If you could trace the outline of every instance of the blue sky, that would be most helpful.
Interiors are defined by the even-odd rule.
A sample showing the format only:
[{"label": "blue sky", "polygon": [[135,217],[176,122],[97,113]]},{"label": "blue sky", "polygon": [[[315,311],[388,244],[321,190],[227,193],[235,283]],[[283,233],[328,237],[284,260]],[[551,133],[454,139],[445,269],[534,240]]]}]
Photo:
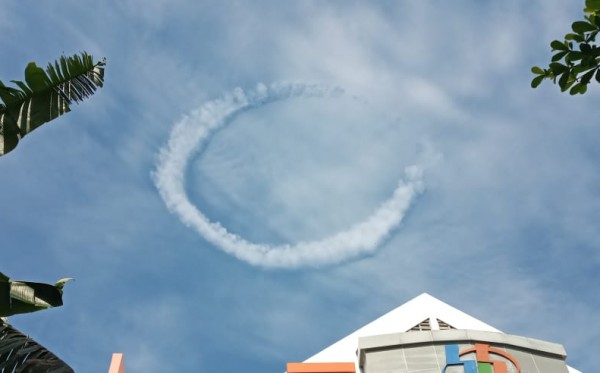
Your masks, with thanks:
[{"label": "blue sky", "polygon": [[[25,65],[33,60],[42,65],[60,56],[85,51],[108,61],[104,88],[74,110],[23,139],[16,150],[0,159],[0,242],[3,272],[16,279],[51,282],[66,276],[77,278],[67,286],[63,308],[11,318],[13,324],[45,345],[80,372],[107,371],[111,352],[124,352],[129,372],[260,372],[283,371],[286,361],[301,361],[378,316],[424,291],[506,332],[563,343],[571,366],[588,373],[597,365],[593,352],[600,350],[600,329],[596,327],[600,280],[600,203],[598,87],[593,86],[585,96],[569,97],[547,82],[534,91],[529,86],[531,65],[544,65],[550,58],[549,41],[562,37],[581,14],[583,2],[551,0],[478,2],[388,1],[253,1],[130,0],[89,2],[67,0],[58,2],[3,2],[0,8],[1,80],[22,79]],[[268,93],[271,103],[258,102],[233,114],[185,155],[181,180],[173,183],[192,209],[238,238],[232,243],[201,229],[166,201],[183,197],[163,188],[157,178],[175,125],[185,122],[198,131],[211,120],[197,120],[198,113],[211,107],[212,115],[223,115],[222,102],[239,102],[262,91],[292,85],[343,89],[340,96]],[[375,215],[402,185],[414,187],[415,194],[399,197],[400,204],[365,229],[354,230]],[[351,240],[366,240],[364,245],[330,245],[329,238],[350,232]],[[415,178],[405,172],[413,165],[420,171]],[[300,255],[305,242],[318,244]]]}]

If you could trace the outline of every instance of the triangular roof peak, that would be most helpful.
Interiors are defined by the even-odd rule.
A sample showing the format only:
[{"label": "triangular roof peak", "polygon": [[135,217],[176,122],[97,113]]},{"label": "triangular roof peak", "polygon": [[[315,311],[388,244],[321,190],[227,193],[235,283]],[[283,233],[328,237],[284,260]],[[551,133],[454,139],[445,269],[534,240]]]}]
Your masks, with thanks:
[{"label": "triangular roof peak", "polygon": [[[426,293],[422,294],[416,297],[367,324],[306,360],[305,362],[317,363],[324,362],[353,362],[357,365],[358,361],[356,353],[358,346],[358,337],[407,332],[411,330],[434,330],[451,328],[458,329],[476,330],[502,333],[501,331],[457,309]],[[567,365],[569,373],[581,373],[581,372]]]},{"label": "triangular roof peak", "polygon": [[306,360],[308,362],[355,361],[358,338],[367,336],[406,332],[415,327],[420,328],[412,330],[422,330],[427,327],[431,330],[444,329],[448,327],[456,329],[467,329],[497,332],[501,331],[453,307],[426,293],[424,293],[416,297],[367,324]]}]

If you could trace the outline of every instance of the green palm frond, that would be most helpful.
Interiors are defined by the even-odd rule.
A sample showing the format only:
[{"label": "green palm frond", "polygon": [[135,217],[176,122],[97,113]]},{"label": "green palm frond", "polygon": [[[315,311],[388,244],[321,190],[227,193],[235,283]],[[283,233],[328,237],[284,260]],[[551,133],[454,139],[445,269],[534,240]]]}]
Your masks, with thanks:
[{"label": "green palm frond", "polygon": [[55,285],[43,283],[24,281],[15,281],[0,273],[6,280],[4,281],[0,280],[0,317],[5,317],[20,314],[34,312],[50,308],[59,307],[63,305],[63,287],[71,278],[66,278],[60,279]]},{"label": "green palm frond", "polygon": [[80,102],[94,93],[98,87],[103,87],[105,59],[94,63],[93,57],[84,52],[70,57],[61,56],[59,60],[49,64],[45,71],[33,62],[29,63],[25,70],[25,82],[19,81],[12,81],[18,88],[8,87],[0,80],[0,100],[4,103],[0,105],[0,157],[15,148],[22,137],[42,125],[70,111],[70,105],[75,102]]},{"label": "green palm frond", "polygon": [[16,372],[43,373],[74,373],[73,369],[51,352],[35,341],[17,330],[8,324],[0,320],[0,373]]}]

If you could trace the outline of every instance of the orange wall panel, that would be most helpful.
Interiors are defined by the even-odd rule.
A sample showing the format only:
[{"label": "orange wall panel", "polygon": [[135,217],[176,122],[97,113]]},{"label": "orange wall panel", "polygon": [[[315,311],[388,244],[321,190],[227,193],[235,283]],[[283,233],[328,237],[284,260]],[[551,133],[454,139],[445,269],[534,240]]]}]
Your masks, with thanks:
[{"label": "orange wall panel", "polygon": [[352,362],[334,362],[330,363],[287,363],[287,373],[356,373],[355,368],[355,364]]},{"label": "orange wall panel", "polygon": [[125,371],[123,354],[121,353],[113,353],[110,366],[109,369],[109,373],[124,373]]}]

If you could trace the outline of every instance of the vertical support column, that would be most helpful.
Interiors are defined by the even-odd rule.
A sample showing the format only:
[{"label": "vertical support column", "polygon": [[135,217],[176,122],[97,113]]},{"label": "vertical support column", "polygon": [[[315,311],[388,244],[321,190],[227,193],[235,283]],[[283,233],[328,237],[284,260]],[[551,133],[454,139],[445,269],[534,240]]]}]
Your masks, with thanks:
[{"label": "vertical support column", "polygon": [[125,373],[124,360],[123,354],[121,353],[113,353],[111,362],[110,367],[108,373]]}]

